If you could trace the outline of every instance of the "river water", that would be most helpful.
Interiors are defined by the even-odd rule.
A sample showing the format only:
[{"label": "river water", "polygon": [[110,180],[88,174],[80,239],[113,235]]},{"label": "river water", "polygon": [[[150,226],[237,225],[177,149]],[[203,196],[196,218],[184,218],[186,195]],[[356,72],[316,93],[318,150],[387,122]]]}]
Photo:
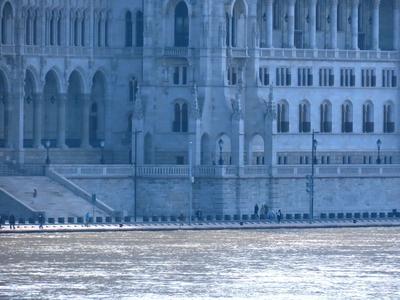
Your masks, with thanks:
[{"label": "river water", "polygon": [[0,299],[207,299],[211,298],[234,299],[400,299],[400,228],[364,228],[358,229],[263,230],[221,231],[130,232],[8,235],[0,235]]}]

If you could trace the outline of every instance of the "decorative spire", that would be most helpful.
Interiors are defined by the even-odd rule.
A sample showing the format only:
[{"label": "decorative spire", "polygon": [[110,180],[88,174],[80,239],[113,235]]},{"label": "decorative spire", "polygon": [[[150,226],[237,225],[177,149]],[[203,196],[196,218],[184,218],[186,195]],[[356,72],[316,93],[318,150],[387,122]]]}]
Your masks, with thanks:
[{"label": "decorative spire", "polygon": [[192,106],[191,108],[192,112],[196,119],[199,119],[200,117],[200,110],[198,100],[198,88],[196,83],[194,83],[192,91],[193,98],[192,99]]},{"label": "decorative spire", "polygon": [[134,103],[133,118],[138,119],[143,119],[144,115],[144,109],[142,101],[142,97],[141,90],[139,83],[137,85],[136,95],[136,99]]}]

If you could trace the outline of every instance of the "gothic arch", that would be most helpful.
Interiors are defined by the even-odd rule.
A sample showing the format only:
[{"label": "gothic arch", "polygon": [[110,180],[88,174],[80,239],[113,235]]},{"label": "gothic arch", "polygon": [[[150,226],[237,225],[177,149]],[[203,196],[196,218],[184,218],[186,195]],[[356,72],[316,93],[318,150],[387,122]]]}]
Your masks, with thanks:
[{"label": "gothic arch", "polygon": [[13,44],[14,40],[14,11],[13,7],[9,1],[8,1],[4,3],[4,4],[1,11],[1,40],[2,44]]}]

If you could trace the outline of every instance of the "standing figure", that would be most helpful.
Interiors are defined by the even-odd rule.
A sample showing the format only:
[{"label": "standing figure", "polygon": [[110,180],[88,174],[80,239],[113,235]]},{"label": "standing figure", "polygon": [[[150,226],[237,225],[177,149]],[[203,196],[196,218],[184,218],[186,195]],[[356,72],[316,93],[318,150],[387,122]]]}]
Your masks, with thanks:
[{"label": "standing figure", "polygon": [[12,213],[9,218],[9,221],[10,229],[15,229],[15,217]]},{"label": "standing figure", "polygon": [[254,215],[258,217],[259,208],[257,203],[256,205],[255,203],[254,211]]}]

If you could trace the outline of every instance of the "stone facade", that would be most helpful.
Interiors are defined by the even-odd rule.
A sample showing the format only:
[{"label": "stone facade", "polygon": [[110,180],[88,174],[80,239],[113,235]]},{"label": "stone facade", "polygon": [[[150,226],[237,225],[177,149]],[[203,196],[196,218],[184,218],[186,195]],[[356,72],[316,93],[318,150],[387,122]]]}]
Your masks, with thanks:
[{"label": "stone facade", "polygon": [[[296,0],[277,1],[269,0],[227,0],[211,1],[161,0],[27,1],[1,1],[0,6],[1,25],[0,96],[0,159],[37,164],[35,157],[43,157],[45,144],[59,149],[52,163],[66,162],[76,148],[87,150],[87,155],[79,155],[75,163],[93,163],[93,147],[99,154],[104,141],[106,163],[128,163],[136,151],[138,164],[187,164],[190,140],[195,165],[228,164],[309,164],[310,134],[313,128],[318,132],[318,160],[324,164],[375,163],[377,156],[376,140],[382,140],[382,162],[399,163],[399,106],[398,102],[399,34],[396,30],[400,21],[399,0]],[[274,86],[273,97],[269,97],[270,85]],[[136,131],[136,148],[133,136]]]}]

